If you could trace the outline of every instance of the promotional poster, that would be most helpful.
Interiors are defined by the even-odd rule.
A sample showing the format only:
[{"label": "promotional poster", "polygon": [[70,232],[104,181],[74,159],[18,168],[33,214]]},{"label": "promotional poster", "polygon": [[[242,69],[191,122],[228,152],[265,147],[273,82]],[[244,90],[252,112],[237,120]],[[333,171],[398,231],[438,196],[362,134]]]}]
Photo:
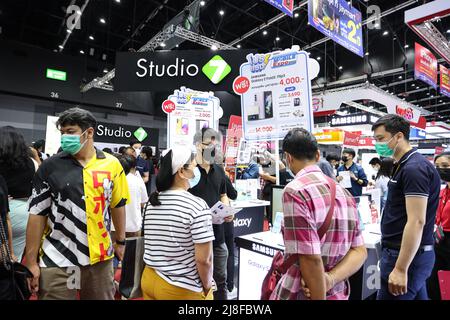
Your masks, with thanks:
[{"label": "promotional poster", "polygon": [[350,6],[346,0],[309,0],[308,5],[308,16],[310,25],[315,28],[323,34],[342,46],[361,57],[365,56],[364,55],[362,28],[362,19],[361,12]]},{"label": "promotional poster", "polygon": [[450,74],[449,69],[445,67],[442,65],[440,65],[440,93],[448,97],[450,97]]},{"label": "promotional poster", "polygon": [[265,1],[281,11],[291,17],[293,17],[294,0],[265,0]]},{"label": "promotional poster", "polygon": [[417,43],[415,45],[415,78],[420,80],[437,89],[437,60],[435,56],[426,48]]}]

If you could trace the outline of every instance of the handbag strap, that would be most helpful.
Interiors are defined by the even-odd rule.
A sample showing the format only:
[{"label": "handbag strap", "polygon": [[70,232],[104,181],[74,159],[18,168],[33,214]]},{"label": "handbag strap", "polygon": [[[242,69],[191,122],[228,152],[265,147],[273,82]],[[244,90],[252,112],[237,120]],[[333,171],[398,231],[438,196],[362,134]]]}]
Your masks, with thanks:
[{"label": "handbag strap", "polygon": [[[319,239],[323,238],[327,232],[330,226],[335,207],[336,201],[336,184],[334,180],[325,175],[324,176],[329,183],[331,202],[327,215],[321,227],[319,228],[318,233]],[[298,259],[298,255],[294,254],[287,259],[279,268],[280,272],[284,274]]]}]

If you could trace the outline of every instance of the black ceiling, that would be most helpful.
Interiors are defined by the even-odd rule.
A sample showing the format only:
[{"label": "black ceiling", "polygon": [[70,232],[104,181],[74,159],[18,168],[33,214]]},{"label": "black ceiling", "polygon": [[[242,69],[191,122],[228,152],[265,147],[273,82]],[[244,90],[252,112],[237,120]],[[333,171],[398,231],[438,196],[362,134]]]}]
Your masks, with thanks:
[{"label": "black ceiling", "polygon": [[[332,82],[357,76],[403,67],[405,71],[371,79],[376,86],[385,86],[396,82],[400,83],[383,88],[435,113],[427,119],[450,121],[450,99],[442,96],[432,88],[422,82],[413,80],[413,72],[414,41],[426,45],[404,23],[404,8],[381,19],[381,30],[369,30],[364,26],[365,49],[370,55],[361,58],[330,40],[309,50],[314,58],[320,57],[321,70],[317,84],[322,88],[329,87]],[[82,55],[81,49],[85,56],[96,59],[108,69],[113,67],[116,51],[126,51],[132,48],[137,50],[157,33],[172,18],[180,12],[192,1],[178,0],[90,0],[81,18],[81,29],[73,31],[61,54]],[[0,5],[0,37],[25,43],[51,50],[56,50],[66,37],[66,8],[71,4],[82,6],[85,0],[1,0]],[[263,0],[205,0],[205,5],[201,8],[200,23],[200,33],[224,43],[229,43],[281,13]],[[262,29],[246,39],[239,42],[242,47],[268,51],[277,48],[284,48],[295,44],[303,47],[323,38],[321,33],[307,25],[307,4],[297,11],[297,17],[291,18],[286,16],[266,28],[267,34],[263,34]],[[382,13],[409,1],[385,0],[353,0],[352,5],[362,12],[363,20],[367,18],[366,9],[368,5],[379,5]],[[450,38],[450,16],[433,23],[443,34]],[[185,41],[178,49],[197,49],[204,48],[197,44]],[[409,9],[428,1],[417,1],[405,9]],[[93,47],[95,53],[90,57],[90,52]],[[102,24],[99,18],[104,18],[106,23]],[[295,6],[304,1],[296,0]],[[219,13],[220,9],[224,11],[223,17]]]}]

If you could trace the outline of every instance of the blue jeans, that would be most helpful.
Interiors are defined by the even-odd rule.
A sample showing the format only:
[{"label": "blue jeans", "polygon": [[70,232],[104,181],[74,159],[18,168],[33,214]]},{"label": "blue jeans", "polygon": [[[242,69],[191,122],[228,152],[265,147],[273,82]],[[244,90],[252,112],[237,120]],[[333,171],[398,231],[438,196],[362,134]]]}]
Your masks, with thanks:
[{"label": "blue jeans", "polygon": [[434,251],[430,251],[424,252],[419,249],[419,251],[414,258],[408,270],[407,294],[395,296],[390,293],[388,289],[388,279],[390,274],[394,268],[399,255],[399,250],[390,249],[383,247],[380,262],[380,270],[381,286],[377,296],[377,300],[428,300],[426,281],[430,276],[435,262],[435,255]]}]

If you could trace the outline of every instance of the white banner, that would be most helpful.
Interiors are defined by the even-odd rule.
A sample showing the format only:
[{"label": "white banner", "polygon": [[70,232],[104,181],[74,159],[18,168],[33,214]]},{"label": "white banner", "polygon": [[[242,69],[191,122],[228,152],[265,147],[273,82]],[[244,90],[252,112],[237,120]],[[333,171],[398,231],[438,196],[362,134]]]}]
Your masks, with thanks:
[{"label": "white banner", "polygon": [[294,128],[300,127],[312,131],[313,125],[312,98],[310,80],[317,75],[320,67],[316,61],[309,58],[309,54],[299,50],[298,45],[292,48],[265,54],[249,54],[247,58],[248,62],[241,65],[239,77],[234,81],[233,88],[236,93],[241,95],[241,112],[243,120],[243,129],[245,141],[257,141],[278,140],[284,138],[287,132]]},{"label": "white banner", "polygon": [[168,113],[167,132],[168,148],[172,148],[178,146],[182,146],[193,147],[193,138],[196,132],[200,131],[204,127],[218,130],[218,119],[222,116],[223,112],[220,106],[220,100],[211,92],[206,92],[196,91],[183,87],[179,90],[175,90],[174,94],[168,97],[164,104],[168,101],[173,102],[175,109]]}]

